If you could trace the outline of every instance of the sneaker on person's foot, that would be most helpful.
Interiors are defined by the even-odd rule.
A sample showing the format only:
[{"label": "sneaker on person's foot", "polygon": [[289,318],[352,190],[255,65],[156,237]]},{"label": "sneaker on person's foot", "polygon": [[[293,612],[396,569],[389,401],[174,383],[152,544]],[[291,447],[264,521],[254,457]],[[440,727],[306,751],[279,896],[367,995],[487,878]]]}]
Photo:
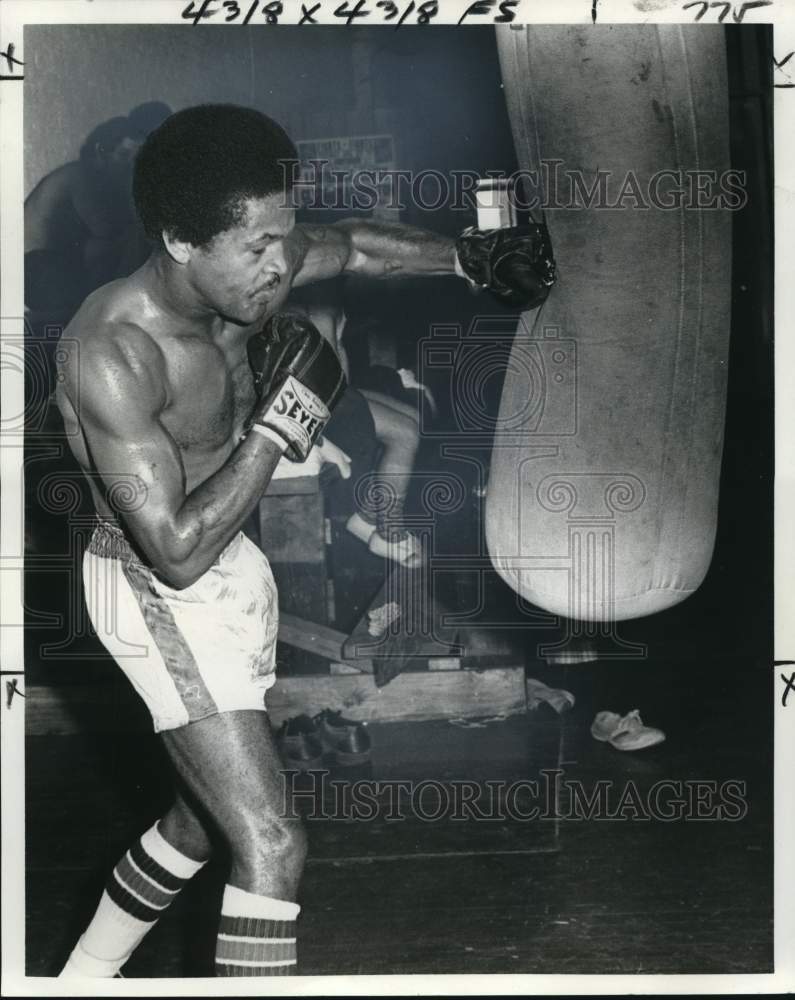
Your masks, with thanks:
[{"label": "sneaker on person's foot", "polygon": [[609,743],[618,750],[631,751],[647,748],[663,742],[666,737],[664,731],[644,725],[637,709],[620,718],[617,713],[602,711],[597,714],[591,727],[591,734],[596,740]]},{"label": "sneaker on person's foot", "polygon": [[368,543],[368,548],[372,554],[393,561],[404,567],[412,569],[419,567],[423,561],[423,550],[421,540],[409,531],[395,532],[388,538],[376,529],[371,536]]}]

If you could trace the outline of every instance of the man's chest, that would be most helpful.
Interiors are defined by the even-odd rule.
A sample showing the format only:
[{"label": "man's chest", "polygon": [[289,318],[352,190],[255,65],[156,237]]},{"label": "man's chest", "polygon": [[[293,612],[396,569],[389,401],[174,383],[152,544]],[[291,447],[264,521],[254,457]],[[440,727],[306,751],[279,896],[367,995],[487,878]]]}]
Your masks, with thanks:
[{"label": "man's chest", "polygon": [[180,342],[166,353],[169,402],[162,416],[163,423],[183,452],[191,450],[213,452],[238,438],[253,409],[255,398],[252,376],[244,345],[223,349],[212,343],[193,341],[188,344]]}]

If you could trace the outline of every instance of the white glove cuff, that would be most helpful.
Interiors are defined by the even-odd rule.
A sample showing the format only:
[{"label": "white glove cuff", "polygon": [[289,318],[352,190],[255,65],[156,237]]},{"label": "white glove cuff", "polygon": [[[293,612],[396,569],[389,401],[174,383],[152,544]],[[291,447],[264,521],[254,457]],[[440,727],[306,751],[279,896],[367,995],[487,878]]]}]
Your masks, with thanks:
[{"label": "white glove cuff", "polygon": [[283,452],[287,450],[288,446],[288,442],[279,434],[274,430],[261,424],[253,423],[251,430],[267,438],[278,447]]}]

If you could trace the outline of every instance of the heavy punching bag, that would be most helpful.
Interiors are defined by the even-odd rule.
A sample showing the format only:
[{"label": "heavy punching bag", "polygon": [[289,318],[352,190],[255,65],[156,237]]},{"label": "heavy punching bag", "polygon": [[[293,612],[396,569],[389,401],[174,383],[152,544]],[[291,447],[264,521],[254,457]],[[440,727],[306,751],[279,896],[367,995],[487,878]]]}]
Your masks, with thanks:
[{"label": "heavy punching bag", "polygon": [[723,28],[677,26],[498,27],[498,45],[505,91],[520,166],[545,182],[546,216],[558,265],[558,281],[543,307],[521,317],[504,383],[491,463],[486,514],[486,537],[494,568],[522,597],[545,610],[579,620],[605,622],[649,615],[677,604],[697,589],[708,570],[714,545],[726,394],[730,316],[731,206],[737,207],[738,192],[723,180],[729,166],[727,78]]}]

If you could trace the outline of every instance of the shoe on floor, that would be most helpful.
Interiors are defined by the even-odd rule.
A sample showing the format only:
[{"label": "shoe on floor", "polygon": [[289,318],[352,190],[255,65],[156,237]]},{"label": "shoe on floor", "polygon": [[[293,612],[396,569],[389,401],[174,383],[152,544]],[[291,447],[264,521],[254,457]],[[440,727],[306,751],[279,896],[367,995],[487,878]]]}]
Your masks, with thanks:
[{"label": "shoe on floor", "polygon": [[615,713],[606,711],[598,712],[591,726],[591,734],[596,740],[609,743],[618,750],[631,751],[647,748],[663,742],[666,738],[665,733],[658,729],[644,725],[637,709],[622,717]]},{"label": "shoe on floor", "polygon": [[339,764],[356,764],[370,759],[371,740],[365,724],[344,718],[341,713],[325,709],[313,718],[320,739],[325,749],[333,752]]},{"label": "shoe on floor", "polygon": [[593,738],[601,742],[607,742],[618,728],[620,721],[620,717],[617,713],[606,711],[600,711],[596,716],[591,726],[590,731]]},{"label": "shoe on floor", "polygon": [[323,744],[314,722],[309,716],[304,714],[285,721],[277,734],[277,742],[281,750],[285,763],[300,770],[305,770],[321,766],[323,751]]}]

